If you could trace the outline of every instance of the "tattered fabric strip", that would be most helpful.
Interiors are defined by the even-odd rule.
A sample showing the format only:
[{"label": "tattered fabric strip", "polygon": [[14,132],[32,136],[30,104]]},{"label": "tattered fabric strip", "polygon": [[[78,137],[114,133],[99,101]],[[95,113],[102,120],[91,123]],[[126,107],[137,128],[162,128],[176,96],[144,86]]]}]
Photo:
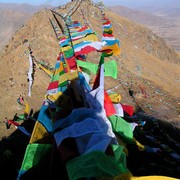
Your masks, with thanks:
[{"label": "tattered fabric strip", "polygon": [[113,115],[107,118],[110,120],[110,121],[112,125],[113,131],[114,132],[115,132],[119,135],[125,139],[123,140],[132,141],[133,139],[133,130],[131,125],[122,118],[118,116]]},{"label": "tattered fabric strip", "polygon": [[105,125],[102,119],[98,114],[98,110],[82,107],[84,108],[81,108],[73,109],[70,115],[65,118],[61,118],[55,122],[54,121],[53,130],[54,131],[59,128],[63,129],[68,127],[69,126],[70,126],[75,123],[83,121],[83,119],[90,118],[94,119],[98,119],[98,123],[102,124],[103,127]]},{"label": "tattered fabric strip", "polygon": [[[59,146],[61,144],[62,140],[67,138],[71,137],[75,138],[79,149],[81,149],[79,153],[83,154],[91,151],[100,150],[104,152],[106,150],[112,139],[111,137],[106,134],[106,129],[108,128],[103,128],[101,127],[101,123],[99,123],[98,119],[86,118],[88,119],[84,119],[82,122],[76,123],[66,128],[55,133],[54,135],[56,142],[57,146]],[[89,134],[91,136],[85,136]]]},{"label": "tattered fabric strip", "polygon": [[125,167],[123,163],[119,162],[112,156],[108,156],[103,152],[99,151],[96,151],[89,153],[76,158],[69,161],[66,165],[67,171],[68,171],[68,175],[70,180],[74,180],[83,178],[102,177],[112,177],[117,176],[121,174],[129,172],[127,168]]},{"label": "tattered fabric strip", "polygon": [[29,65],[28,78],[29,82],[28,95],[30,98],[31,94],[32,87],[33,81],[33,76],[32,78],[33,70],[33,62],[31,54],[29,54]]},{"label": "tattered fabric strip", "polygon": [[106,45],[106,42],[83,42],[74,46],[74,50],[76,53],[81,51],[81,49],[87,47],[88,46],[92,47],[97,50],[99,50],[104,46]]}]

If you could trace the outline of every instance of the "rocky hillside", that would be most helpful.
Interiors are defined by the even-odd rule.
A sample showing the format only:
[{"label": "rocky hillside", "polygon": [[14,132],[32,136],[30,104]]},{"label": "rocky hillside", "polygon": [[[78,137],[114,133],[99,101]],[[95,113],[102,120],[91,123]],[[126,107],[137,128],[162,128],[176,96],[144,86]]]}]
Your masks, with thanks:
[{"label": "rocky hillside", "polygon": [[[179,114],[180,110],[178,102],[180,89],[179,83],[180,71],[180,58],[173,48],[168,46],[165,41],[156,35],[150,30],[141,25],[136,24],[120,16],[109,11],[105,10],[105,14],[112,21],[114,32],[114,36],[121,41],[121,55],[115,58],[118,64],[119,75],[117,80],[106,78],[105,85],[106,89],[111,89],[121,94],[123,103],[141,107],[145,112],[162,120],[170,122],[175,126],[179,126]],[[33,54],[37,60],[42,60],[53,65],[55,64],[59,50],[58,42],[48,18],[53,18],[50,10],[44,9],[33,16],[24,26],[17,30],[7,46],[5,47],[0,55],[0,72],[1,79],[0,83],[1,99],[0,103],[1,127],[1,132],[0,137],[6,136],[14,130],[13,127],[7,131],[3,122],[5,116],[12,119],[15,113],[23,113],[23,108],[15,102],[21,93],[34,111],[37,112],[41,107],[50,79],[43,71],[37,68],[35,70],[35,78],[32,90],[32,97],[27,97],[28,91],[27,72],[29,67],[28,54],[28,46],[30,45],[33,51]],[[74,12],[72,18],[79,21],[83,24],[86,22],[101,38],[102,22],[100,10],[88,1],[82,2],[80,7]],[[67,13],[73,5],[73,2],[55,10],[62,14]],[[86,60],[93,62],[98,62],[99,57],[88,55]],[[135,99],[135,103],[128,93],[130,88],[134,91]],[[142,92],[142,89],[146,93],[146,97]],[[63,26],[62,20],[59,19]],[[84,19],[82,15],[84,13]]]}]

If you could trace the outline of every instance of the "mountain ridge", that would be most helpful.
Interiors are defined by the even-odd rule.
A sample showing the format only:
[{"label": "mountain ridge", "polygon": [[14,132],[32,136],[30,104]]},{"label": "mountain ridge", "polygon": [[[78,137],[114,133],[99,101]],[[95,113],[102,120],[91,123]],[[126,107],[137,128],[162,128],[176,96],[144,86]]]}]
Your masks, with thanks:
[{"label": "mountain ridge", "polygon": [[[122,103],[125,103],[136,106],[137,104],[146,112],[151,115],[169,122],[179,127],[179,121],[178,116],[179,112],[178,108],[179,90],[178,86],[179,70],[179,65],[180,61],[179,56],[172,47],[169,47],[164,40],[156,35],[151,31],[143,26],[132,22],[105,9],[105,13],[111,21],[114,29],[114,36],[121,41],[121,55],[116,58],[118,65],[118,70],[119,74],[117,80],[107,77],[105,83],[106,89],[111,89],[122,95]],[[24,26],[17,30],[7,47],[5,47],[0,55],[0,60],[1,84],[0,89],[2,96],[0,104],[1,110],[0,114],[3,117],[7,116],[12,118],[15,113],[20,113],[24,110],[15,102],[17,98],[21,93],[35,113],[39,110],[42,104],[50,78],[41,70],[37,68],[35,70],[35,78],[32,91],[32,97],[27,97],[28,85],[27,79],[28,63],[28,45],[32,48],[34,57],[38,60],[42,60],[55,65],[59,50],[59,45],[53,30],[49,21],[49,18],[54,18],[48,9],[44,9],[34,15]],[[100,10],[91,4],[83,3],[81,8],[83,9],[84,15],[89,24],[99,36],[101,33],[101,14]],[[73,15],[73,20],[79,20],[83,24],[85,23],[80,10],[77,10]],[[56,10],[63,13],[68,11],[72,4],[70,3],[61,9],[62,8]],[[136,99],[136,104],[128,94],[128,91],[131,86]],[[97,63],[96,59],[100,58],[97,56],[88,55],[88,61]],[[140,85],[147,91],[147,98],[142,97],[142,94],[139,85]],[[11,131],[6,132],[2,130],[1,138]],[[58,17],[61,24],[62,20]]]}]

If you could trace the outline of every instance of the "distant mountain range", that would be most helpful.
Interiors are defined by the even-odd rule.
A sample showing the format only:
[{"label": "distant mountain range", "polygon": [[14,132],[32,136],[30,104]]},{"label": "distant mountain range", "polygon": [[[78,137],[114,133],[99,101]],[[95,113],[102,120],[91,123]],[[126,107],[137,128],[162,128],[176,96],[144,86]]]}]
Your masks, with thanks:
[{"label": "distant mountain range", "polygon": [[160,17],[156,15],[154,15],[142,10],[131,9],[126,7],[120,6],[114,6],[110,7],[111,10],[116,13],[131,20],[140,24],[145,24],[149,26],[153,25],[158,26],[160,24],[164,24],[168,23],[168,20],[162,17]]},{"label": "distant mountain range", "polygon": [[0,3],[0,10],[10,10],[15,11],[20,13],[33,14],[36,12],[37,12],[42,9],[46,8],[50,8],[53,6],[47,5],[43,5],[35,6],[25,3],[21,4],[11,3]]},{"label": "distant mountain range", "polygon": [[[103,0],[103,1],[106,6],[110,6],[119,5],[131,8],[140,8],[149,7],[166,8],[175,8],[180,7],[180,1],[178,0]],[[101,0],[93,0],[96,1],[96,2]]]},{"label": "distant mountain range", "polygon": [[[148,6],[139,8],[131,9],[126,7],[120,6],[110,6],[109,8],[114,12],[129,19],[130,20],[135,22],[146,26],[161,37],[165,39],[168,44],[173,47],[178,51],[180,51],[180,8],[179,6],[174,6],[173,4],[169,7],[165,6]],[[45,5],[35,6],[28,4],[11,4],[0,3],[0,25],[1,23],[0,30],[0,39],[1,37],[0,46],[0,51],[3,49],[14,33],[18,29],[24,24],[25,24],[30,17],[35,13],[42,9],[47,8],[53,8],[49,5]],[[104,1],[105,4],[108,4],[108,2]],[[119,0],[115,3],[120,2]],[[112,4],[116,2],[113,1]]]},{"label": "distant mountain range", "polygon": [[180,5],[176,7],[154,7],[150,6],[152,7],[148,7],[136,8],[136,10],[137,10],[146,12],[150,14],[161,16],[172,18],[173,17],[179,17],[180,13]]},{"label": "distant mountain range", "polygon": [[121,6],[113,6],[109,8],[114,12],[120,15],[129,19],[130,20],[140,24],[144,25],[149,28],[155,33],[159,36],[166,40],[167,43],[178,51],[180,51],[180,30],[179,32],[180,26],[180,8],[178,7],[169,8],[167,7],[148,7],[133,9],[128,8]]},{"label": "distant mountain range", "polygon": [[32,17],[32,15],[42,9],[46,8],[50,8],[52,6],[47,5],[35,6],[27,4],[8,4],[0,3],[0,25],[1,23],[0,30],[0,40],[1,38],[0,45],[0,51],[1,51],[12,37],[16,30],[18,29],[25,24],[30,17]]}]

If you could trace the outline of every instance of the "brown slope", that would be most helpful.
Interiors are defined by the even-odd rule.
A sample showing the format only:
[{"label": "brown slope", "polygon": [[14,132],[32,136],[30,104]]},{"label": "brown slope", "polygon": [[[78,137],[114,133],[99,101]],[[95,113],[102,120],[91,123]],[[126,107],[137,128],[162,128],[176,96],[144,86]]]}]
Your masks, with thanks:
[{"label": "brown slope", "polygon": [[140,24],[145,24],[150,26],[155,25],[153,26],[163,25],[167,23],[168,23],[168,19],[167,21],[165,18],[150,14],[151,13],[147,13],[144,11],[132,9],[126,7],[120,6],[112,6],[108,8],[110,9],[110,10],[115,13],[121,16],[128,18],[130,20]]},{"label": "brown slope", "polygon": [[[179,97],[179,89],[178,84],[180,72],[179,71],[179,57],[174,50],[165,43],[165,41],[154,34],[148,29],[142,26],[129,21],[128,20],[105,10],[105,13],[112,23],[114,28],[114,36],[121,41],[121,48],[122,52],[120,56],[116,58],[118,63],[119,77],[118,81],[110,78],[106,78],[106,90],[111,88],[122,95],[122,103],[136,105],[127,93],[131,83],[135,94],[137,103],[148,113],[164,120],[171,121],[175,124],[179,115],[177,100]],[[0,89],[1,93],[0,112],[2,118],[1,123],[3,125],[2,119],[6,116],[12,119],[15,113],[22,113],[23,109],[15,102],[20,93],[25,97],[25,99],[36,112],[40,109],[50,78],[40,70],[36,68],[35,79],[32,91],[32,97],[27,97],[28,86],[26,73],[27,73],[29,65],[28,60],[27,46],[30,45],[37,60],[43,60],[52,64],[55,63],[59,49],[59,46],[48,19],[51,15],[48,10],[43,10],[33,16],[23,28],[19,29],[11,40],[8,47],[3,51],[0,57],[0,62],[1,84]],[[81,6],[83,10],[85,18],[89,21],[89,25],[101,36],[101,15],[100,10],[90,4],[84,3]],[[73,20],[78,20],[83,24],[85,24],[79,8],[73,15]],[[98,55],[96,56],[90,54],[87,61],[98,62]],[[140,84],[147,93],[147,98],[143,98],[139,87],[137,86]],[[71,7],[71,3],[59,10],[64,13]],[[1,137],[7,135],[8,133],[2,125],[1,128]],[[25,39],[27,39],[28,43],[23,43]],[[117,89],[112,87],[119,85]],[[13,127],[10,131],[14,130]]]},{"label": "brown slope", "polygon": [[[50,78],[40,70],[36,69],[35,75],[35,79],[33,87],[32,97],[30,98],[27,97],[28,87],[27,77],[26,73],[27,73],[29,69],[28,52],[28,46],[31,45],[35,56],[37,60],[51,61],[55,62],[57,56],[58,50],[58,43],[55,37],[48,18],[48,12],[44,10],[44,11],[38,13],[22,28],[17,31],[11,40],[7,48],[2,52],[0,60],[1,84],[1,111],[2,123],[4,117],[6,116],[12,119],[15,113],[23,113],[24,109],[17,104],[16,101],[20,94],[22,94],[26,100],[35,111],[40,109],[49,81],[50,83]],[[24,40],[28,40],[28,42],[24,43]],[[3,129],[6,126],[2,126]],[[10,133],[6,131],[5,133]]]},{"label": "brown slope", "polygon": [[179,30],[180,24],[179,11],[178,6],[175,8],[170,8],[156,7],[152,7],[136,10],[128,8],[121,6],[114,6],[109,8],[113,11],[111,12],[117,13],[117,14],[127,18],[132,21],[143,25],[146,26],[159,36],[163,38],[166,42],[178,51],[179,51],[180,47],[179,45],[180,39],[180,35]]},{"label": "brown slope", "polygon": [[25,13],[21,13],[10,10],[0,10],[0,25],[1,23],[0,30],[0,40],[1,38],[0,47],[0,52],[8,42],[16,30],[20,28],[27,20],[27,19],[31,16]]},{"label": "brown slope", "polygon": [[47,5],[35,6],[28,4],[15,4],[7,3],[9,4],[4,3],[0,3],[0,25],[1,23],[0,30],[0,40],[1,38],[0,45],[0,51],[7,45],[9,40],[10,40],[17,29],[18,29],[25,24],[28,19],[35,13],[42,9],[49,7],[49,8],[52,6]]}]

